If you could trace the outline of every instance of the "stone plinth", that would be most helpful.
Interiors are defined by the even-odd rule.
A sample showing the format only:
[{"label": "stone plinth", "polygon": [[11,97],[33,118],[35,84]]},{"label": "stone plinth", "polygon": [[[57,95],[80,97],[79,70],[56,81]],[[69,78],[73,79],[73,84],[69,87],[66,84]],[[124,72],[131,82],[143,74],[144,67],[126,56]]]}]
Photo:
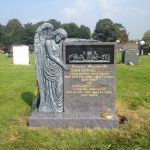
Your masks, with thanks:
[{"label": "stone plinth", "polygon": [[76,114],[58,113],[53,114],[51,113],[46,113],[48,114],[40,113],[33,113],[29,120],[29,125],[32,127],[42,127],[59,128],[67,127],[80,128],[117,128],[118,126],[118,119],[115,113],[113,114],[113,118],[110,119],[104,118],[100,115],[102,115],[101,113],[97,114],[93,114],[85,113]]}]

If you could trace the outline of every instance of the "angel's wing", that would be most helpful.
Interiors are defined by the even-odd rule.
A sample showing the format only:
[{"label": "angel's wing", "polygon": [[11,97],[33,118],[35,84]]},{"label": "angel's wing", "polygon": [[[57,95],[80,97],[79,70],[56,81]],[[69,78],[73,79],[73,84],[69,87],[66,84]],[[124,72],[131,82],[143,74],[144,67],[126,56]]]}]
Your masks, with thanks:
[{"label": "angel's wing", "polygon": [[44,42],[46,42],[44,41],[48,38],[51,38],[53,34],[53,25],[49,23],[45,23],[40,26],[38,28],[35,35],[34,40],[34,47],[35,53],[39,53],[41,50],[40,45]]},{"label": "angel's wing", "polygon": [[46,39],[50,39],[52,37],[53,33],[53,25],[52,25],[48,23],[45,23],[38,27],[38,28],[35,35],[34,40],[34,45],[35,59],[35,63],[37,75],[38,85],[39,85],[40,97],[40,104],[39,108],[40,106],[42,107],[43,102],[44,104],[45,96],[45,88],[44,81],[43,70],[45,59],[46,59],[45,44]]}]

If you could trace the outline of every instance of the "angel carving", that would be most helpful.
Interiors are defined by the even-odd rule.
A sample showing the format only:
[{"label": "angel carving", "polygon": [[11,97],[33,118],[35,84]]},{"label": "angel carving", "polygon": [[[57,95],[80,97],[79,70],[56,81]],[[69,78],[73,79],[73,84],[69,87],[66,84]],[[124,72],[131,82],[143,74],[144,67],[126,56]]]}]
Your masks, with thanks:
[{"label": "angel carving", "polygon": [[63,29],[61,28],[54,31],[53,32],[53,27],[52,25],[48,23],[43,23],[37,30],[34,41],[35,53],[35,60],[37,76],[39,90],[40,96],[40,102],[39,106],[38,111],[43,112],[63,112],[63,101],[64,103],[63,96],[63,85],[64,87],[63,78],[63,71],[67,71],[69,70],[68,66],[64,64],[62,56],[62,43],[67,37],[67,32]]}]

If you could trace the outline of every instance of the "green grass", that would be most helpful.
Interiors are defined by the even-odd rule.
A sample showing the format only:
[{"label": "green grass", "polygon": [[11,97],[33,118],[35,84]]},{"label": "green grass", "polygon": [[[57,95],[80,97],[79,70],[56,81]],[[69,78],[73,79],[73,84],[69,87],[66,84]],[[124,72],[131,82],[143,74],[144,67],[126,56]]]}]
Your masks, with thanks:
[{"label": "green grass", "polygon": [[[0,54],[0,150],[25,150],[23,149],[32,150],[37,150],[35,149],[44,150],[85,150],[89,149],[94,150],[148,150],[150,146],[150,116],[149,118],[150,110],[150,56],[144,56],[140,57],[140,65],[130,66],[122,64],[117,64],[117,77],[116,100],[116,110],[120,116],[126,116],[129,121],[125,124],[120,124],[119,129],[77,129],[67,128],[59,129],[37,128],[29,128],[27,125],[27,120],[31,113],[31,106],[33,94],[34,90],[35,78],[34,56],[32,54],[30,57],[31,62],[29,66],[14,65],[10,62],[12,62],[7,56]],[[120,55],[119,56],[117,61],[119,63]]]},{"label": "green grass", "polygon": [[[140,64],[138,65],[133,66],[129,65],[119,64],[117,66],[117,100],[119,101],[123,101],[128,102],[132,105],[134,106],[134,105],[138,107],[138,106],[142,106],[146,108],[150,108],[150,57],[148,56],[141,56],[140,59]],[[121,58],[119,57],[118,57],[119,59]]]}]

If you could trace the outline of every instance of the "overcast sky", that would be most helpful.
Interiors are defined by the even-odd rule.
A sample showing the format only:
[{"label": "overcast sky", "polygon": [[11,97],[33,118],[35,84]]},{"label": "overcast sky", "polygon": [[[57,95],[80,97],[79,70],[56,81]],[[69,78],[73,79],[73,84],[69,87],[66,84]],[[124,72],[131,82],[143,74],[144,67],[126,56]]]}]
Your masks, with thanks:
[{"label": "overcast sky", "polygon": [[0,24],[7,24],[8,20],[15,18],[19,19],[22,24],[29,22],[35,23],[39,21],[45,21],[50,19],[54,19],[58,20],[62,23],[74,22],[79,25],[83,24],[91,28],[92,32],[94,30],[96,23],[99,19],[110,18],[113,22],[117,23],[121,23],[126,28],[129,33],[129,39],[141,39],[145,31],[150,30],[150,0],[0,0]]}]

